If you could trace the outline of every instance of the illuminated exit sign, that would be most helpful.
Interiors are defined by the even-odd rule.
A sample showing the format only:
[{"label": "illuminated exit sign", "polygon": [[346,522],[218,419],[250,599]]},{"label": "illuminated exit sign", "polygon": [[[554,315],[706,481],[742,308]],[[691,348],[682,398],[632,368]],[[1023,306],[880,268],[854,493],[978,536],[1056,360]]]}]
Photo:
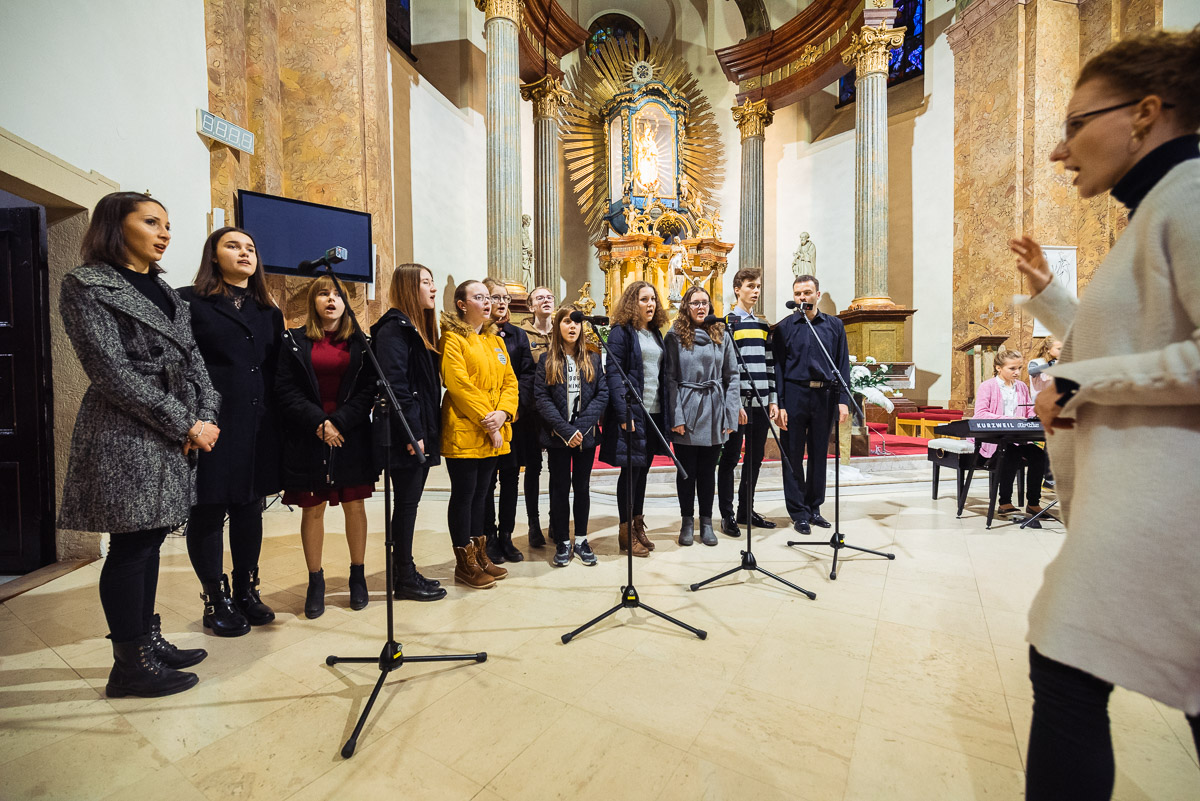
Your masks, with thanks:
[{"label": "illuminated exit sign", "polygon": [[213,114],[203,109],[197,109],[197,130],[201,135],[214,139],[246,153],[253,154],[255,137],[253,133]]}]

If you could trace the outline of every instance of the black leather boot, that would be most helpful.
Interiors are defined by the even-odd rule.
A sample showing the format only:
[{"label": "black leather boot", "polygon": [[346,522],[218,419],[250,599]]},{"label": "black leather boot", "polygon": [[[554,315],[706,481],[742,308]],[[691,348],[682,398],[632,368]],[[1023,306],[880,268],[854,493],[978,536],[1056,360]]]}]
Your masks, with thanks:
[{"label": "black leather boot", "polygon": [[193,687],[198,681],[198,677],[192,673],[179,671],[165,666],[158,660],[150,635],[144,635],[134,640],[121,643],[113,642],[114,663],[106,687],[106,695],[111,698],[131,696],[138,697],[158,697],[178,693]]},{"label": "black leather boot", "polygon": [[[507,562],[520,562],[524,560],[524,554],[514,546],[512,539],[512,532],[503,532],[498,534],[499,549]],[[496,561],[494,557],[492,561]]]},{"label": "black leather boot", "polygon": [[365,566],[351,564],[349,580],[350,604],[351,609],[357,611],[366,607],[369,602],[369,594],[365,579]]},{"label": "black leather boot", "polygon": [[415,566],[411,565],[397,568],[394,584],[394,598],[398,600],[431,601],[439,600],[447,596],[447,591],[438,584],[433,583],[423,577],[416,571]]},{"label": "black leather boot", "polygon": [[498,532],[493,532],[485,535],[486,539],[485,549],[488,556],[494,564],[503,564],[506,560],[506,556],[501,547]]},{"label": "black leather boot", "polygon": [[232,603],[227,576],[223,574],[219,583],[203,584],[201,597],[205,604],[202,622],[204,627],[210,629],[215,636],[232,637],[247,634],[252,628],[245,617]]},{"label": "black leather boot", "polygon": [[161,664],[169,668],[176,669],[193,666],[204,660],[207,656],[207,651],[203,649],[180,649],[164,639],[161,633],[161,620],[159,614],[154,614],[151,619],[150,638],[156,655]]},{"label": "black leather boot", "polygon": [[540,521],[536,518],[530,518],[528,526],[528,541],[531,548],[544,548],[546,544],[546,540],[540,525]]},{"label": "black leather boot", "polygon": [[276,618],[272,609],[262,601],[257,588],[259,584],[258,567],[245,571],[235,570],[233,574],[233,602],[253,627],[270,623]]},{"label": "black leather boot", "polygon": [[306,596],[304,611],[306,618],[313,619],[321,616],[325,610],[324,598],[325,594],[325,582],[324,582],[323,568],[317,571],[309,573],[309,581]]}]

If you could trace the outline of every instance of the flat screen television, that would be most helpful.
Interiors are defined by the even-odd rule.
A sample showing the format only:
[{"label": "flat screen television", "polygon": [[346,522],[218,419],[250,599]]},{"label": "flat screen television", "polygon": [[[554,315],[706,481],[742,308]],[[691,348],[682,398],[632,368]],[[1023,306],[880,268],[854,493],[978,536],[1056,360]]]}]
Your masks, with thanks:
[{"label": "flat screen television", "polygon": [[294,276],[300,275],[297,267],[303,261],[320,259],[331,247],[340,246],[348,249],[348,259],[334,266],[339,278],[349,281],[368,282],[374,281],[371,214],[362,212],[239,189],[237,203],[238,225],[253,236],[260,252],[265,272]]}]

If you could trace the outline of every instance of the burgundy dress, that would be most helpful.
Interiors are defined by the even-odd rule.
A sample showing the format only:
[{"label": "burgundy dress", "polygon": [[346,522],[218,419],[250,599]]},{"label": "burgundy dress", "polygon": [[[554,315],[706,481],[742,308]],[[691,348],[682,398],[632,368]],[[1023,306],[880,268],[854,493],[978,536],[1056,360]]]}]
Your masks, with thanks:
[{"label": "burgundy dress", "polygon": [[[317,381],[323,410],[327,415],[338,409],[337,396],[342,380],[350,362],[349,341],[334,342],[327,333],[325,338],[313,344],[312,353],[312,365]],[[373,485],[360,485],[348,487],[333,486],[317,492],[295,491],[285,491],[283,498],[284,504],[306,508],[326,503],[335,507],[343,502],[348,502],[369,498],[373,493]]]}]

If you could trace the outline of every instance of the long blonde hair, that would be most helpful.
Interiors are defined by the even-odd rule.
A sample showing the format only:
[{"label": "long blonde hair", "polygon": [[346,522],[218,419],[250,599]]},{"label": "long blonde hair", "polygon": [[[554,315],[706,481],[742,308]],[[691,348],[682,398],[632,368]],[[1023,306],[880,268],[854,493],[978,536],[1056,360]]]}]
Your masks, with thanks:
[{"label": "long blonde hair", "polygon": [[420,335],[427,349],[437,351],[439,343],[439,332],[436,310],[423,308],[420,297],[422,274],[427,272],[432,279],[432,271],[423,265],[415,263],[405,263],[397,266],[393,274],[389,292],[390,305],[408,317]]},{"label": "long blonde hair", "polygon": [[[304,325],[306,337],[313,342],[321,341],[326,336],[320,315],[316,308],[317,296],[323,291],[332,293],[337,291],[336,285],[331,277],[327,275],[322,275],[313,280],[309,288],[306,305],[307,317]],[[351,336],[353,329],[350,316],[345,308],[348,304],[348,299],[339,293],[344,305],[343,312],[331,339],[335,342],[343,342]]]},{"label": "long blonde hair", "polygon": [[[575,310],[573,306],[562,306],[554,314],[548,346],[545,356],[546,364],[545,371],[547,386],[566,381],[566,362],[567,356],[561,329],[561,322]],[[572,357],[583,380],[589,382],[595,379],[596,373],[591,355],[592,350],[587,341],[586,330],[582,330],[576,343],[575,351]]]}]

